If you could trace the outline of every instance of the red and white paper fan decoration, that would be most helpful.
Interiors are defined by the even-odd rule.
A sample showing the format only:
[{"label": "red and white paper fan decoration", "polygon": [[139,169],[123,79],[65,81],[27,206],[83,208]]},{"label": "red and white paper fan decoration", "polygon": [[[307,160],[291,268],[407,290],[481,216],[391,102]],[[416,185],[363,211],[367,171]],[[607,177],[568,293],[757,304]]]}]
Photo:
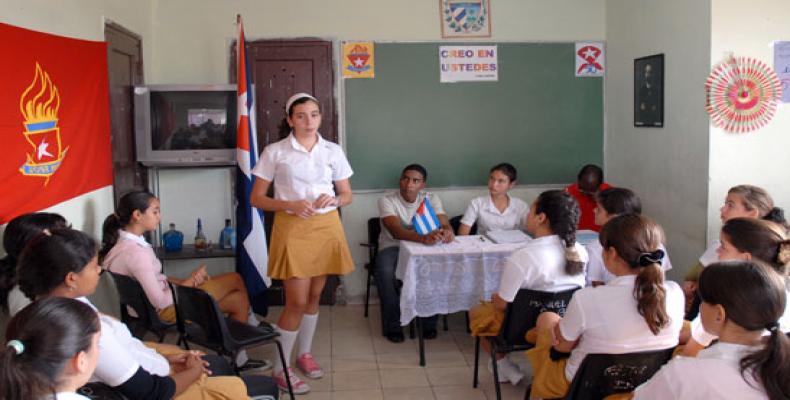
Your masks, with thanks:
[{"label": "red and white paper fan decoration", "polygon": [[760,128],[767,124],[774,116],[782,92],[781,83],[774,70],[761,61],[746,57],[735,57],[731,56],[713,69],[706,82],[707,101],[706,108],[715,126],[734,133],[746,133]]}]

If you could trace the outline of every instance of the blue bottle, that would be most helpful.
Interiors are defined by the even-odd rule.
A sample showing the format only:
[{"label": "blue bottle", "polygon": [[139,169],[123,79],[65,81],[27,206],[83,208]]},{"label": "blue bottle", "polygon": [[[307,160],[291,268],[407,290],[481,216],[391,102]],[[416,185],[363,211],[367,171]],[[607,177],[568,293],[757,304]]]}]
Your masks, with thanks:
[{"label": "blue bottle", "polygon": [[183,246],[183,233],[175,229],[175,224],[170,222],[169,227],[170,229],[163,234],[162,236],[165,252],[174,252],[181,251]]},{"label": "blue bottle", "polygon": [[232,227],[230,219],[225,219],[225,226],[220,234],[219,241],[219,247],[222,249],[235,249],[236,243],[236,230]]}]

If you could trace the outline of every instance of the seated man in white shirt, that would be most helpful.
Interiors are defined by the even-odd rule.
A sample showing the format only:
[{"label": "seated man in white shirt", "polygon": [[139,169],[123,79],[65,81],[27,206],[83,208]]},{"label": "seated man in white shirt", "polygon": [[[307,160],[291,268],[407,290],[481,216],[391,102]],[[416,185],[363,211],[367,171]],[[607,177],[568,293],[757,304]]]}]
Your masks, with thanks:
[{"label": "seated man in white shirt", "polygon": [[[379,248],[375,263],[374,275],[380,299],[383,335],[392,342],[397,343],[404,341],[404,337],[400,323],[399,293],[396,285],[395,270],[397,265],[400,241],[404,240],[428,244],[454,241],[454,234],[439,198],[431,193],[423,192],[427,178],[427,171],[420,164],[410,164],[403,169],[399,183],[399,191],[388,194],[380,199],[378,205],[382,228],[379,240]],[[412,220],[421,203],[427,196],[442,227],[426,235],[419,235],[414,229]],[[427,339],[436,338],[436,316],[423,319],[423,337]]]}]

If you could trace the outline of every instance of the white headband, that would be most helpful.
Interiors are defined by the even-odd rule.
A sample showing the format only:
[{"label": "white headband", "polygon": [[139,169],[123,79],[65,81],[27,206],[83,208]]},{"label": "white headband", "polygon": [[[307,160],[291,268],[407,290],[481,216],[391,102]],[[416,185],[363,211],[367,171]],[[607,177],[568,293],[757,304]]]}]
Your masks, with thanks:
[{"label": "white headband", "polygon": [[286,113],[290,113],[291,107],[293,103],[300,99],[307,98],[319,103],[318,100],[309,94],[305,93],[296,93],[287,100],[285,109]]}]

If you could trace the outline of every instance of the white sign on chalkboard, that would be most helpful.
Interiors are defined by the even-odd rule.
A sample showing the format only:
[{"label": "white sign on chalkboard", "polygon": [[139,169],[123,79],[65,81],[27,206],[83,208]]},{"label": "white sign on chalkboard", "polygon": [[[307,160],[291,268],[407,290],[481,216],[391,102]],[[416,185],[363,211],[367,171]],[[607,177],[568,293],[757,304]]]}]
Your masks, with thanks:
[{"label": "white sign on chalkboard", "polygon": [[440,73],[440,82],[485,81],[498,81],[498,68],[497,45],[492,46],[440,46],[439,51]]}]

